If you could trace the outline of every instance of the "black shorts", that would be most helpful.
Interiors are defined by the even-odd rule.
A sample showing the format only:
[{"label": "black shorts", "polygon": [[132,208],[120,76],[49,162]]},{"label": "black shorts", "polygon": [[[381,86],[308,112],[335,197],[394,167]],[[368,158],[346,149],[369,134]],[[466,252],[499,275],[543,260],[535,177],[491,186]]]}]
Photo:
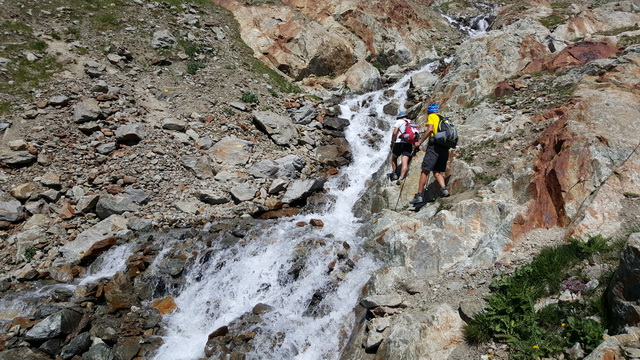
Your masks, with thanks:
[{"label": "black shorts", "polygon": [[446,166],[448,161],[449,153],[449,148],[438,144],[429,144],[421,166],[423,170],[428,171],[434,171],[442,173],[446,171]]},{"label": "black shorts", "polygon": [[398,156],[411,156],[413,151],[413,147],[412,144],[406,143],[395,143],[392,149],[392,151],[393,155]]}]

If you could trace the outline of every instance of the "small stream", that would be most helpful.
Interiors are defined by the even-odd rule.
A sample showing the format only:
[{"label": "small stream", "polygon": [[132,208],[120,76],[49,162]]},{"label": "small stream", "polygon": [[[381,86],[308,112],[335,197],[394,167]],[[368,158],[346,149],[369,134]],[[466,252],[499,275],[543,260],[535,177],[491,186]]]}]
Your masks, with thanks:
[{"label": "small stream", "polygon": [[[248,358],[255,359],[337,359],[350,333],[354,320],[353,310],[359,299],[360,290],[379,265],[361,249],[365,239],[355,236],[361,221],[354,215],[353,207],[366,188],[366,183],[388,158],[389,150],[387,144],[395,117],[383,114],[383,106],[391,101],[404,104],[412,75],[424,69],[406,75],[391,88],[355,97],[341,104],[342,117],[351,121],[345,133],[353,154],[353,162],[327,183],[328,197],[335,199],[325,209],[314,214],[281,219],[266,229],[254,230],[245,237],[251,240],[227,249],[220,243],[200,250],[201,255],[187,273],[186,282],[175,295],[177,311],[166,317],[165,342],[156,353],[155,360],[191,360],[204,356],[204,349],[209,334],[250,312],[257,304],[267,304],[271,310],[252,328],[257,334],[253,341],[254,347]],[[298,222],[310,222],[311,219],[321,219],[325,227],[297,226]],[[390,126],[380,126],[380,121],[387,122]]]}]

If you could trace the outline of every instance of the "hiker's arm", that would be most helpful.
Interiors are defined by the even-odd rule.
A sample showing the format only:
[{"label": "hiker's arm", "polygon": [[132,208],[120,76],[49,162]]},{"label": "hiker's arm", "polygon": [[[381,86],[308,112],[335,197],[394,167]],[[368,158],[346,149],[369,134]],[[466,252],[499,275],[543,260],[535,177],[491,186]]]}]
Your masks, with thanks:
[{"label": "hiker's arm", "polygon": [[429,139],[429,134],[431,134],[433,130],[433,124],[427,124],[427,126],[425,132],[421,134],[420,140],[419,141],[416,146],[419,149],[423,142]]},{"label": "hiker's arm", "polygon": [[391,143],[390,147],[394,148],[393,147],[396,141],[399,129],[400,128],[396,128],[398,127],[394,128],[392,135]]}]

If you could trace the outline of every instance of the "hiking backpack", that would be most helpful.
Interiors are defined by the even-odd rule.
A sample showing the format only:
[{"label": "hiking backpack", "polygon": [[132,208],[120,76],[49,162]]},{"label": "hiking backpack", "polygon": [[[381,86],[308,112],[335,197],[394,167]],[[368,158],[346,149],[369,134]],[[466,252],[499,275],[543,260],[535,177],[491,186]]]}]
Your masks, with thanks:
[{"label": "hiking backpack", "polygon": [[458,140],[458,134],[457,130],[451,120],[438,114],[440,120],[437,132],[434,137],[434,142],[441,145],[451,148],[455,148],[457,144]]},{"label": "hiking backpack", "polygon": [[409,143],[416,143],[420,138],[420,130],[417,124],[416,123],[409,119],[404,119],[402,120],[406,122],[403,133],[401,134],[400,138]]}]

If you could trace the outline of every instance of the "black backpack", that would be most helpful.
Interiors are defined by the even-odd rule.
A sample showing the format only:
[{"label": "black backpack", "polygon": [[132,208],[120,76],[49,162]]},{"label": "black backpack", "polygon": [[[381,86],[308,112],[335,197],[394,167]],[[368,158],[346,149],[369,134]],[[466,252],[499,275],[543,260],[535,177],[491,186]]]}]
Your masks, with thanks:
[{"label": "black backpack", "polygon": [[436,133],[433,138],[435,143],[445,146],[449,148],[455,148],[458,142],[458,133],[453,122],[449,118],[442,116],[438,114],[440,120],[438,128]]}]

